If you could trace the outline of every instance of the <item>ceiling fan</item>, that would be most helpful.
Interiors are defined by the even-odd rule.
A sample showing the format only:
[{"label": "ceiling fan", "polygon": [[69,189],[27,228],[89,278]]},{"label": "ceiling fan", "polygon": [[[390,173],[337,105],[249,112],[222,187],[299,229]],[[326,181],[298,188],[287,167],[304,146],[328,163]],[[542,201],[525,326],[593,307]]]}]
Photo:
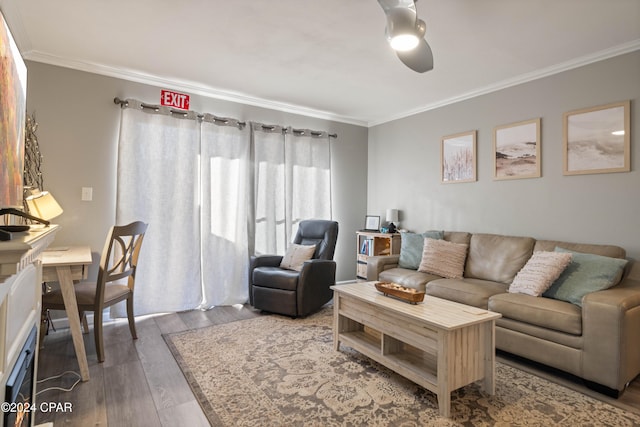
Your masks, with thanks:
[{"label": "ceiling fan", "polygon": [[387,17],[386,36],[391,46],[395,51],[400,60],[408,67],[417,72],[422,73],[433,69],[433,55],[430,47],[424,38],[426,27],[425,22],[418,18],[415,4],[416,0],[378,0]]}]

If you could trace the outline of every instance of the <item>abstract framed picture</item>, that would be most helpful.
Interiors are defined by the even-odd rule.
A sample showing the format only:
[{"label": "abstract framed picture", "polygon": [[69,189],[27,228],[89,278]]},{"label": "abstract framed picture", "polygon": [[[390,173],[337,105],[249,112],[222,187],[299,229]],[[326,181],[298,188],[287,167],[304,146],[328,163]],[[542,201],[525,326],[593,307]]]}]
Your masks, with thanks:
[{"label": "abstract framed picture", "polygon": [[11,207],[22,207],[23,199],[23,177],[25,134],[26,108],[27,69],[2,13],[0,13],[0,208]]},{"label": "abstract framed picture", "polygon": [[540,136],[541,118],[529,120],[495,127],[493,140],[494,152],[494,180],[533,178],[541,177],[541,143]]},{"label": "abstract framed picture", "polygon": [[563,139],[564,161],[564,175],[594,174],[601,173],[624,172],[630,171],[630,101],[626,101],[572,111],[564,113]]},{"label": "abstract framed picture", "polygon": [[474,130],[443,137],[441,141],[441,179],[442,183],[455,183],[472,182],[476,181],[476,137],[477,131]]}]

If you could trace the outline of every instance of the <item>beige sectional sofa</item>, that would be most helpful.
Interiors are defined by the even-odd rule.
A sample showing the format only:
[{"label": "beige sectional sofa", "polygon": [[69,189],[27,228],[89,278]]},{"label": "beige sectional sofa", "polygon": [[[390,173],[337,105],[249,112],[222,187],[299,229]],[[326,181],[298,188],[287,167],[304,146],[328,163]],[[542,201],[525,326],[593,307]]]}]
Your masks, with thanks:
[{"label": "beige sectional sofa", "polygon": [[621,277],[611,288],[586,294],[581,300],[581,305],[550,297],[508,292],[510,284],[535,251],[552,251],[561,248],[581,253],[594,254],[610,258],[625,259],[625,250],[617,246],[584,244],[537,239],[526,237],[458,232],[443,232],[443,239],[450,242],[468,244],[468,249],[462,278],[447,278],[398,266],[400,255],[369,257],[367,268],[367,280],[389,281],[425,291],[429,295],[499,312],[503,315],[496,323],[496,348],[567,372],[582,378],[592,387],[617,396],[640,372],[640,267],[637,262],[628,262]]}]

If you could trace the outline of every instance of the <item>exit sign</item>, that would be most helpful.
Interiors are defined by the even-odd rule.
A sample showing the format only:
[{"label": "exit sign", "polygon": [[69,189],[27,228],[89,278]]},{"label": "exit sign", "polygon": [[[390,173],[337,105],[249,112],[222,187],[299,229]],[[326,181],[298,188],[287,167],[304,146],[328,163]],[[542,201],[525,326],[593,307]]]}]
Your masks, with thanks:
[{"label": "exit sign", "polygon": [[188,110],[189,106],[190,96],[188,95],[166,90],[161,90],[161,105],[166,106],[174,107],[179,109]]}]

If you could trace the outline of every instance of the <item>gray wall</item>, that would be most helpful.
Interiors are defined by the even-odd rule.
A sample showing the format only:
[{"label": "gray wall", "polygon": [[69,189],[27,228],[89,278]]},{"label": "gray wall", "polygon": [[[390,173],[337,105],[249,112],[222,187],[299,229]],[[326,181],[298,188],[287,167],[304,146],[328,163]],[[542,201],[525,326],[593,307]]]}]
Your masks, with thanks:
[{"label": "gray wall", "polygon": [[[447,106],[369,128],[368,213],[384,215],[386,208],[400,208],[400,227],[420,232],[429,229],[438,229],[518,235],[578,242],[615,244],[626,248],[629,258],[640,259],[640,107],[640,51],[631,53]],[[631,172],[574,176],[563,176],[562,118],[563,112],[631,99]],[[493,127],[541,117],[542,178],[493,181]],[[442,136],[477,129],[477,183],[441,184],[440,163],[440,143]]]},{"label": "gray wall", "polygon": [[[113,102],[113,97],[132,98],[154,104],[160,103],[160,88],[143,84],[35,62],[28,62],[28,88],[27,111],[36,114],[38,140],[44,159],[43,167],[44,187],[52,192],[64,209],[64,213],[53,221],[63,226],[53,245],[57,246],[87,244],[91,246],[94,256],[94,265],[91,274],[97,274],[96,261],[109,228],[115,221],[117,139],[119,130],[120,110]],[[196,111],[248,120],[335,132],[339,136],[332,145],[333,179],[333,202],[334,218],[341,224],[335,258],[338,264],[337,281],[348,280],[355,278],[355,231],[361,228],[366,210],[367,150],[367,128],[204,97],[192,94],[190,108]],[[93,202],[81,201],[81,187],[93,187]],[[177,216],[180,207],[175,207]]]},{"label": "gray wall", "polygon": [[[393,207],[400,209],[400,227],[420,231],[433,228],[509,234],[594,243],[611,243],[624,247],[631,258],[640,259],[640,185],[638,137],[640,85],[640,52],[635,52],[556,75],[367,129],[360,127],[193,95],[190,103],[193,110],[251,120],[338,132],[338,138],[332,147],[334,194],[334,216],[340,223],[340,235],[336,255],[339,281],[355,278],[355,230],[362,228],[365,213],[384,216],[385,209]],[[43,169],[45,188],[51,190],[66,211],[55,221],[63,226],[56,240],[55,245],[89,244],[92,248],[95,260],[102,247],[106,233],[115,220],[116,154],[120,110],[112,102],[114,97],[130,97],[153,103],[159,102],[159,87],[28,61],[28,113],[35,112],[39,126],[37,134],[44,159]],[[562,176],[562,115],[565,111],[632,99],[632,173]],[[542,178],[505,181],[493,181],[492,139],[494,126],[542,117]],[[440,184],[440,140],[442,136],[478,129],[478,181],[473,183]],[[81,187],[94,187],[94,201],[85,203],[80,200]]]}]

